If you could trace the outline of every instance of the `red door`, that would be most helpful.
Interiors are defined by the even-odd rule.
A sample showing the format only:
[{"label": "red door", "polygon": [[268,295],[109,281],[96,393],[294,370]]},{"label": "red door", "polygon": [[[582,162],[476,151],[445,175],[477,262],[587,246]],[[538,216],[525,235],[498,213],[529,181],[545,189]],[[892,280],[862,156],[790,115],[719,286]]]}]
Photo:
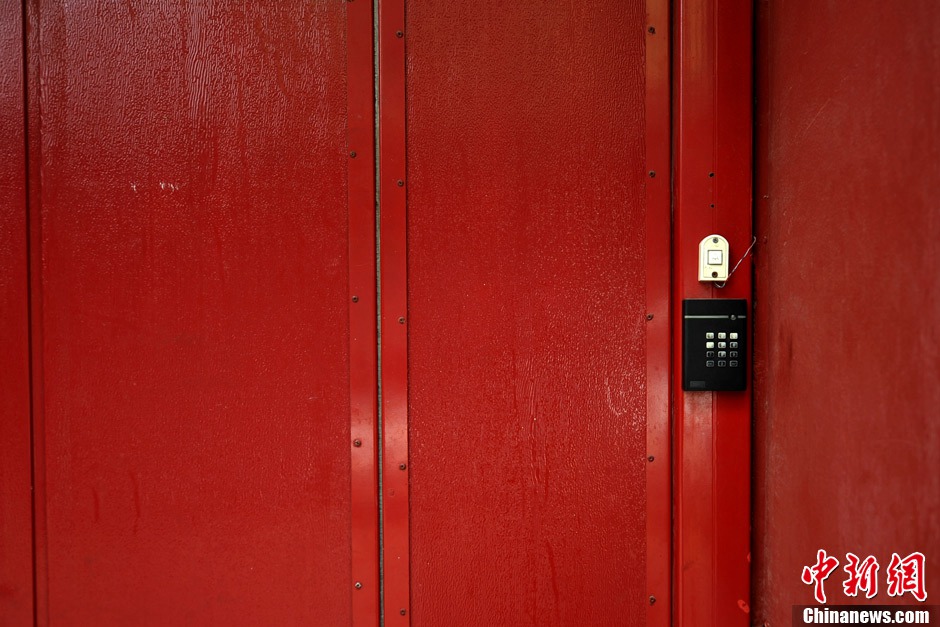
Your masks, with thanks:
[{"label": "red door", "polygon": [[345,624],[350,621],[350,431],[348,274],[346,21],[344,3],[261,2],[257,3],[94,2],[30,2],[28,124],[31,255],[36,604],[38,624],[79,625]]},{"label": "red door", "polygon": [[[319,1],[74,3],[32,0],[4,24],[3,66],[25,80],[3,83],[4,122],[2,313],[9,318],[0,338],[12,366],[2,381],[0,622],[27,624],[488,625],[733,625],[746,623],[747,465],[737,456],[746,437],[747,396],[673,395],[677,307],[682,298],[720,295],[690,278],[691,243],[731,222],[732,255],[750,240],[737,199],[750,169],[727,165],[732,151],[716,140],[749,124],[737,90],[730,109],[720,94],[749,68],[736,46],[715,47],[716,36],[748,22],[747,11],[730,20],[678,4],[679,64],[671,77],[669,2],[509,3],[492,0],[378,0]],[[745,283],[729,284],[728,295],[747,297]],[[673,510],[673,449],[677,478]]]},{"label": "red door", "polygon": [[[665,3],[624,3],[620,0],[589,3],[525,3],[411,0],[380,3],[380,149],[385,515],[385,624],[442,625],[667,625],[669,616],[668,350],[669,282],[669,166],[667,27]],[[661,19],[659,36],[648,19]]]}]

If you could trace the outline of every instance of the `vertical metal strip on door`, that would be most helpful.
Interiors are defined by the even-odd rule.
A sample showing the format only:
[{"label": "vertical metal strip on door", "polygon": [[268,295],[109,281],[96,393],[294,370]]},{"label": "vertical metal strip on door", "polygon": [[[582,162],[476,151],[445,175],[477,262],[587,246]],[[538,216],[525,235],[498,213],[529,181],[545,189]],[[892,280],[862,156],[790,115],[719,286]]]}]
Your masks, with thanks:
[{"label": "vertical metal strip on door", "polygon": [[381,324],[381,370],[383,513],[383,577],[385,625],[406,625],[410,623],[409,468],[408,407],[408,332],[406,203],[408,186],[405,157],[405,49],[406,41],[404,0],[378,0],[379,166]]},{"label": "vertical metal strip on door", "polygon": [[646,293],[647,311],[646,339],[647,373],[647,591],[649,596],[647,627],[668,627],[671,623],[672,595],[671,558],[672,536],[672,492],[670,412],[671,405],[670,364],[671,327],[670,323],[671,265],[663,261],[671,258],[671,78],[670,67],[671,19],[668,0],[647,0],[646,57],[646,154],[648,170],[646,187],[647,217],[647,289]]},{"label": "vertical metal strip on door", "polygon": [[349,284],[350,433],[351,481],[352,623],[354,627],[376,627],[379,623],[380,592],[379,561],[377,386],[377,298],[375,249],[376,245],[373,5],[367,1],[345,2],[347,17],[347,105]]}]

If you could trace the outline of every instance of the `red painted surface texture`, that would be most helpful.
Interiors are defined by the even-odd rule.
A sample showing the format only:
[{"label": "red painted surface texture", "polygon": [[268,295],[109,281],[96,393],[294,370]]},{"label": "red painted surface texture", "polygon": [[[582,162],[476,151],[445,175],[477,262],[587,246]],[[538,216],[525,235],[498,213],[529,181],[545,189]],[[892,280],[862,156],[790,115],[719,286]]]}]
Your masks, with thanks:
[{"label": "red painted surface texture", "polygon": [[350,490],[346,149],[345,3],[258,3],[188,3],[36,2],[30,3],[30,135],[34,357],[39,515],[39,624],[344,624],[350,613]]},{"label": "red painted surface texture", "polygon": [[751,42],[752,13],[750,0],[714,0],[703,2],[680,0],[675,6],[676,43],[674,47],[675,112],[674,133],[676,143],[674,233],[674,388],[677,399],[674,417],[675,474],[674,621],[678,627],[720,626],[725,627],[746,626],[750,621],[750,429],[751,407],[750,392],[681,392],[681,300],[687,298],[749,298],[751,291],[751,260],[745,258],[723,288],[698,282],[698,242],[715,232],[729,239],[731,265],[744,257],[752,241],[751,216],[752,145]]},{"label": "red painted surface texture", "polygon": [[32,623],[32,540],[29,399],[28,276],[27,259],[26,166],[25,162],[22,7],[9,1],[0,6],[0,624],[26,625]]},{"label": "red painted surface texture", "polygon": [[[845,551],[876,556],[882,564],[879,601],[886,602],[884,572],[893,551],[905,556],[916,549],[927,554],[927,593],[937,594],[940,515],[940,330],[940,244],[940,115],[940,8],[935,2],[910,0],[888,3],[866,0],[847,7],[810,1],[758,3],[758,137],[757,227],[760,237],[757,269],[755,546],[756,624],[789,625],[791,604],[812,602],[812,588],[800,583],[800,572],[822,547],[845,563]],[[826,582],[830,602],[843,602],[841,569]]]},{"label": "red painted surface texture", "polygon": [[668,290],[647,284],[645,76],[646,7],[638,3],[609,2],[544,5],[446,1],[406,4],[409,369],[412,625],[640,625],[647,619],[646,554],[647,381],[646,290]]}]

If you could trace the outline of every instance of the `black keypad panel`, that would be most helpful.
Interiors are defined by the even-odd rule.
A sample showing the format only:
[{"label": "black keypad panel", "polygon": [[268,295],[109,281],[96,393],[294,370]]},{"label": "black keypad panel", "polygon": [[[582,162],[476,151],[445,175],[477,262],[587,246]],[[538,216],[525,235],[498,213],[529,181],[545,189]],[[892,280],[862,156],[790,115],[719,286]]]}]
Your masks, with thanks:
[{"label": "black keypad panel", "polygon": [[683,389],[687,391],[740,391],[746,389],[747,376],[745,360],[748,304],[744,299],[697,299],[683,301]]}]

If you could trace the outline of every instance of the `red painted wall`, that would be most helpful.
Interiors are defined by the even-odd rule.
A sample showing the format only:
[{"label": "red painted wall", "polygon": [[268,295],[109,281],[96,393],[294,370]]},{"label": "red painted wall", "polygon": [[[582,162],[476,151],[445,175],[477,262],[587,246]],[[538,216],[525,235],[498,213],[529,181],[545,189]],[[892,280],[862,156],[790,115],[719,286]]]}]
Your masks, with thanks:
[{"label": "red painted wall", "polygon": [[[821,547],[845,562],[845,552],[876,556],[882,565],[880,600],[886,601],[883,574],[892,553],[925,552],[928,563],[927,591],[940,596],[936,586],[940,551],[940,308],[940,68],[940,6],[931,0],[865,1],[847,4],[801,0],[785,3],[763,1],[758,4],[757,61],[758,97],[756,221],[759,238],[756,282],[754,579],[756,624],[789,625],[791,604],[812,603],[812,589],[800,582],[801,568],[812,563]],[[826,582],[830,602],[843,602],[841,569]]]},{"label": "red painted wall", "polygon": [[344,624],[350,613],[350,512],[345,4],[288,2],[196,3],[30,2],[30,136],[35,414],[39,552],[37,562],[39,624]]}]

